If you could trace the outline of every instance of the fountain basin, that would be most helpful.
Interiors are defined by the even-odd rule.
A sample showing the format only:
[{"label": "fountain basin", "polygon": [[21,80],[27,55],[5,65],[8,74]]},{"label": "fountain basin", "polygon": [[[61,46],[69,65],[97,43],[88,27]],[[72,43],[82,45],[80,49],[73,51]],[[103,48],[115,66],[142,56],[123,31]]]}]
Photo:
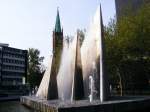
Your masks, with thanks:
[{"label": "fountain basin", "polygon": [[66,101],[65,102],[58,100],[46,100],[38,98],[34,96],[22,96],[20,99],[20,100],[22,104],[31,108],[37,111],[44,112],[133,112],[142,111],[146,112],[146,110],[150,110],[150,97],[142,96],[144,97],[113,97],[112,96],[111,101],[106,101],[102,103],[98,100],[96,100],[91,103],[87,100],[73,101],[74,102]]}]

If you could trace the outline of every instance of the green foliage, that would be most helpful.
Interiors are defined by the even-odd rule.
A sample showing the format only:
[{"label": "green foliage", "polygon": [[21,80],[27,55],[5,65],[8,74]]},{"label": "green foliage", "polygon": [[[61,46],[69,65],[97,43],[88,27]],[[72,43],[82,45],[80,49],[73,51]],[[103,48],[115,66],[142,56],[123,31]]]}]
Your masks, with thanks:
[{"label": "green foliage", "polygon": [[110,79],[112,84],[114,85],[119,83],[119,77],[117,71],[121,75],[123,90],[134,90],[139,91],[147,88],[148,86],[148,82],[150,79],[150,75],[149,77],[150,71],[150,4],[145,4],[137,13],[132,14],[131,11],[128,15],[121,17],[116,23],[116,21],[112,19],[109,24],[108,27],[105,27],[105,34],[106,54],[106,61],[107,69],[110,75]]},{"label": "green foliage", "polygon": [[28,83],[29,83],[31,87],[39,86],[40,83],[44,73],[45,69],[42,68],[42,64],[44,57],[40,57],[40,51],[38,49],[30,48],[29,47],[28,54]]}]

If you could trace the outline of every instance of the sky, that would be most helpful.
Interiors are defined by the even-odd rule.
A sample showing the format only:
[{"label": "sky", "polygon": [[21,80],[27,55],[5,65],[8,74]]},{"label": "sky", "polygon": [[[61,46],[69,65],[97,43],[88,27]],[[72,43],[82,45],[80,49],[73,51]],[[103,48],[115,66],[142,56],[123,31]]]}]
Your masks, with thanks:
[{"label": "sky", "polygon": [[42,54],[40,55],[45,57],[44,64],[47,65],[51,50],[51,46],[52,32],[54,28],[55,24],[56,17],[57,11],[57,7],[59,7],[60,18],[61,20],[61,25],[63,28],[64,32],[64,36],[69,35],[73,36],[76,32],[77,29],[88,29],[88,28],[97,8],[100,3],[101,3],[103,16],[103,20],[105,25],[107,25],[110,19],[110,18],[114,18],[115,14],[115,4],[114,0],[0,0],[0,43],[8,43],[10,47],[18,48],[22,49],[35,48],[39,49],[41,53]]}]

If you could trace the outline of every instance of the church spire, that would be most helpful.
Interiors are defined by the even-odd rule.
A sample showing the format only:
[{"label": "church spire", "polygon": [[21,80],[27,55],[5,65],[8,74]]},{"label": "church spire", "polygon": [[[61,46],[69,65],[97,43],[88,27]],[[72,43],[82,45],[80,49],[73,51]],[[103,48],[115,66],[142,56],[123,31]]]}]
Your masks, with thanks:
[{"label": "church spire", "polygon": [[59,11],[57,7],[57,13],[55,26],[55,32],[60,33],[61,31],[61,23],[60,22]]}]

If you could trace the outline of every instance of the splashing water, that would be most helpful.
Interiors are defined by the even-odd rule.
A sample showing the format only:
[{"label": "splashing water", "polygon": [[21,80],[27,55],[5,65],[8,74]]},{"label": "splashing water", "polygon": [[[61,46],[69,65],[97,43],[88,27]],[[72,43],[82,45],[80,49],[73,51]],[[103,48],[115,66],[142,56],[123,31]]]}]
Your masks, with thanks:
[{"label": "splashing water", "polygon": [[42,80],[38,90],[36,94],[37,97],[43,98],[47,98],[48,91],[48,87],[50,79],[51,63],[52,63],[52,55],[49,60],[48,68],[47,68],[46,72],[45,72]]},{"label": "splashing water", "polygon": [[[85,98],[87,98],[87,100],[90,93],[89,86],[89,77],[94,70],[96,70],[96,71],[93,75],[94,82],[96,82],[96,90],[94,90],[98,92],[98,96],[96,97],[103,97],[103,87],[103,76],[99,74],[103,74],[102,63],[102,28],[100,8],[99,6],[98,8],[92,22],[91,23],[88,33],[87,33],[84,41],[83,42],[81,49],[81,54],[82,68],[83,74],[84,88]],[[58,93],[59,99],[63,100],[64,101],[71,100],[72,95],[73,83],[73,79],[75,68],[76,47],[77,40],[75,37],[74,40],[69,44],[69,48],[67,44],[64,44],[63,49],[59,71],[57,77]],[[50,77],[51,59],[50,62],[48,69],[45,73],[36,96],[42,96],[46,97],[48,90],[48,86]],[[93,65],[93,61],[94,63],[94,68]]]},{"label": "splashing water", "polygon": [[[91,23],[89,30],[85,39],[81,48],[82,63],[83,69],[83,75],[84,85],[85,97],[88,97],[89,93],[90,95],[89,86],[89,77],[91,73],[93,70],[93,62],[97,63],[96,64],[97,71],[98,71],[96,75],[98,76],[93,76],[98,78],[98,79],[95,80],[99,80],[99,66],[100,50],[99,51],[100,47],[100,34],[101,36],[100,31],[100,16],[99,9],[98,9],[94,17],[92,22]],[[100,92],[99,91],[99,84],[100,83],[96,84],[98,86],[96,91]]]},{"label": "splashing water", "polygon": [[71,41],[73,42],[69,44],[69,48],[66,44],[66,46],[64,46],[62,56],[61,63],[57,78],[58,90],[58,94],[60,99],[63,100],[63,99],[66,100],[71,100],[72,90],[73,78],[75,61],[76,45],[76,38],[73,39],[75,40]]}]

